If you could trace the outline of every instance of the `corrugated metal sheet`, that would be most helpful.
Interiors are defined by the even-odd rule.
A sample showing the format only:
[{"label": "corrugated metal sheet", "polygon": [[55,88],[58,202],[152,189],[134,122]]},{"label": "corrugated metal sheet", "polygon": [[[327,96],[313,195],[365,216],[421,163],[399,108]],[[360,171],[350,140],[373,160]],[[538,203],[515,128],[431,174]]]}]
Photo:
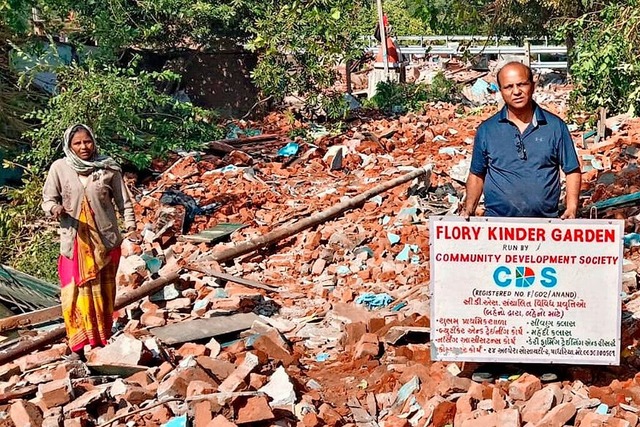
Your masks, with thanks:
[{"label": "corrugated metal sheet", "polygon": [[7,266],[0,265],[0,302],[6,306],[17,312],[26,312],[49,307],[59,304],[59,287],[42,280],[19,271]]}]

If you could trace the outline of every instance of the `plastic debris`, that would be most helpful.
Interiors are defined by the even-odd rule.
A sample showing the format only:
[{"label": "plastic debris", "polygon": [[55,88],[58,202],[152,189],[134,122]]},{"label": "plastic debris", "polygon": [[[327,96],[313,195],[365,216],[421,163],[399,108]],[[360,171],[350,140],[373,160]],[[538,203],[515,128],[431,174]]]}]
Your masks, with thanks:
[{"label": "plastic debris", "polygon": [[328,360],[329,360],[330,356],[328,353],[318,353],[320,354],[316,355],[316,361],[319,362],[324,362]]},{"label": "plastic debris", "polygon": [[638,233],[628,233],[630,234],[626,234],[623,238],[624,242],[624,246],[627,248],[640,246],[640,234]]},{"label": "plastic debris", "polygon": [[142,254],[141,257],[145,262],[146,268],[150,273],[155,274],[160,270],[163,264],[163,262],[160,258],[149,256],[151,255],[146,254]]},{"label": "plastic debris", "polygon": [[370,309],[378,308],[387,306],[393,301],[393,297],[385,293],[373,294],[375,293],[365,293],[355,298],[355,303],[364,305]]},{"label": "plastic debris", "polygon": [[398,407],[404,404],[410,396],[411,396],[419,389],[420,383],[418,376],[414,376],[411,380],[404,384],[399,390],[395,401],[393,407]]},{"label": "plastic debris", "polygon": [[162,427],[187,427],[187,416],[183,415],[172,419],[166,423],[162,424]]},{"label": "plastic debris", "polygon": [[387,235],[387,237],[392,246],[393,245],[397,244],[401,239],[400,235],[396,235],[398,234],[388,232]]},{"label": "plastic debris", "polygon": [[293,156],[297,154],[299,150],[299,144],[298,144],[294,142],[289,142],[283,147],[278,150],[277,154],[280,156],[284,157],[288,157]]},{"label": "plastic debris", "polygon": [[329,135],[329,133],[326,128],[326,127],[314,124],[311,124],[310,129],[310,136],[314,139],[318,139],[324,136]]},{"label": "plastic debris", "polygon": [[452,156],[466,154],[466,150],[459,150],[458,148],[454,147],[443,147],[439,149],[439,154],[444,154]]},{"label": "plastic debris", "polygon": [[399,261],[405,262],[409,260],[410,254],[410,247],[407,243],[400,253],[396,256],[396,260]]},{"label": "plastic debris", "polygon": [[399,303],[391,309],[391,311],[396,312],[400,310],[408,305],[406,301],[402,301],[404,302]]},{"label": "plastic debris", "polygon": [[318,390],[322,389],[322,388],[321,384],[316,381],[315,379],[310,379],[306,384],[308,388],[314,390]]},{"label": "plastic debris", "polygon": [[405,245],[401,252],[396,256],[396,260],[403,262],[410,261],[414,264],[419,263],[419,257],[412,255],[412,251],[416,255],[419,251],[419,247],[417,245],[413,245],[405,244]]},{"label": "plastic debris", "polygon": [[468,176],[471,163],[471,159],[467,158],[462,160],[450,169],[449,174],[450,177],[460,182],[466,183],[467,178]]}]

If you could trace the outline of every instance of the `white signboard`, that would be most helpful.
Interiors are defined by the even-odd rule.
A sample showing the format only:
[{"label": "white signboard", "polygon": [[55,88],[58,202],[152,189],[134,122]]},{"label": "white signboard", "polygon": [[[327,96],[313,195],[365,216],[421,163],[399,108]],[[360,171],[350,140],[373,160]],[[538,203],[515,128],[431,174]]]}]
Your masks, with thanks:
[{"label": "white signboard", "polygon": [[617,365],[620,358],[621,294],[623,220],[578,220],[499,218],[472,218],[468,221],[456,216],[430,217],[432,315],[431,322],[432,360],[482,361]]}]

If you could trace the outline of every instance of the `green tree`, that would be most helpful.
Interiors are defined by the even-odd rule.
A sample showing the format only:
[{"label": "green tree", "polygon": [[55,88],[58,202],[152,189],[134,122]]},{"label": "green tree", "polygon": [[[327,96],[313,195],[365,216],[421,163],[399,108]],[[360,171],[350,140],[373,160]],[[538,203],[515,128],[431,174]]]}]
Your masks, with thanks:
[{"label": "green tree", "polygon": [[26,135],[33,141],[32,148],[19,159],[25,161],[37,170],[45,169],[55,157],[61,154],[61,137],[68,126],[80,122],[94,127],[102,150],[123,162],[128,162],[140,168],[147,167],[153,158],[163,157],[169,150],[199,148],[204,142],[219,138],[223,132],[216,124],[216,115],[212,112],[178,100],[157,91],[155,86],[158,82],[176,79],[176,75],[166,71],[161,73],[137,72],[130,68],[106,67],[91,63],[86,66],[74,65],[57,69],[58,93],[49,100],[46,108],[32,113],[31,117],[39,121],[42,125]]},{"label": "green tree", "polygon": [[293,1],[272,1],[264,4],[264,9],[257,19],[253,31],[255,35],[249,44],[249,48],[259,53],[259,62],[252,74],[253,79],[266,95],[278,99],[290,94],[316,94],[323,89],[332,85],[336,77],[334,66],[343,61],[360,55],[358,34],[354,34],[353,25],[364,9],[366,1],[338,0],[295,0]]},{"label": "green tree", "polygon": [[103,59],[117,60],[125,49],[133,48],[163,51],[218,48],[220,44],[247,37],[255,16],[254,11],[261,8],[249,0],[142,0],[138,1],[120,0],[38,0],[41,12],[51,30],[66,32],[74,40],[85,42],[95,41]]},{"label": "green tree", "polygon": [[640,109],[640,54],[637,48],[640,42],[640,35],[638,31],[640,24],[640,2],[636,0],[625,0],[600,5],[576,19],[568,20],[565,29],[569,33],[575,38],[575,44],[571,51],[572,59],[571,74],[574,84],[574,90],[572,94],[573,110],[593,111],[600,106],[607,107],[610,113],[626,112],[637,113]]}]

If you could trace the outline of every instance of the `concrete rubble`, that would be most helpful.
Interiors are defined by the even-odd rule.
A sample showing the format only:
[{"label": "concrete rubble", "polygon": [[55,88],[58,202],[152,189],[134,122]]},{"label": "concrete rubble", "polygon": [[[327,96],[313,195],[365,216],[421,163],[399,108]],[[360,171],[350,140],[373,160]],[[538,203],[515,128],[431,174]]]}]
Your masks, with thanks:
[{"label": "concrete rubble", "polygon": [[[363,114],[350,121],[345,132],[315,136],[313,143],[301,136],[293,137],[301,149],[293,159],[276,153],[298,131],[319,132],[282,114],[272,113],[260,123],[239,122],[240,129],[259,125],[265,134],[276,135],[268,144],[235,145],[241,154],[186,154],[163,165],[157,176],[137,187],[135,208],[142,241],[125,243],[118,282],[121,294],[168,272],[181,269],[179,280],[119,311],[115,320],[116,333],[107,347],[87,352],[87,363],[67,358],[68,349],[62,342],[0,367],[0,425],[5,426],[268,426],[435,426],[488,427],[637,426],[640,412],[640,331],[635,325],[640,314],[637,281],[639,257],[636,245],[626,249],[623,319],[624,350],[621,367],[565,366],[559,382],[545,383],[531,372],[480,384],[470,380],[473,364],[431,362],[429,342],[429,238],[427,216],[454,213],[462,195],[475,128],[497,107],[476,108],[437,103],[420,114],[412,113],[392,119]],[[583,141],[582,132],[573,132],[585,169],[583,206],[640,190],[636,163],[640,150],[640,120],[623,117],[611,119],[608,138],[601,142]],[[404,184],[371,199],[358,208],[264,248],[223,263],[214,262],[216,253],[323,210],[409,170],[429,163],[435,165],[429,181]],[[213,213],[190,215],[188,206],[163,204],[160,199],[165,188],[179,189],[202,206],[219,204]],[[636,205],[602,211],[604,217],[625,218],[628,234],[637,231],[640,209]],[[244,226],[220,238],[203,232],[230,225]],[[212,276],[205,271],[229,274],[244,284]],[[545,103],[552,111],[563,114],[563,104]],[[186,234],[181,231],[187,217],[191,222]]]}]

